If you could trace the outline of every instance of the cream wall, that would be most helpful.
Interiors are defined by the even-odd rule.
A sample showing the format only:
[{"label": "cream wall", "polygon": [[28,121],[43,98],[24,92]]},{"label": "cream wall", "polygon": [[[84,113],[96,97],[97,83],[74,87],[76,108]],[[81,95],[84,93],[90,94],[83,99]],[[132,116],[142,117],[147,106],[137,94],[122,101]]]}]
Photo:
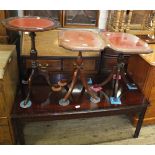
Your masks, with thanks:
[{"label": "cream wall", "polygon": [[106,28],[106,24],[108,15],[108,10],[100,10],[99,23],[99,24],[98,28],[101,29],[105,29]]}]

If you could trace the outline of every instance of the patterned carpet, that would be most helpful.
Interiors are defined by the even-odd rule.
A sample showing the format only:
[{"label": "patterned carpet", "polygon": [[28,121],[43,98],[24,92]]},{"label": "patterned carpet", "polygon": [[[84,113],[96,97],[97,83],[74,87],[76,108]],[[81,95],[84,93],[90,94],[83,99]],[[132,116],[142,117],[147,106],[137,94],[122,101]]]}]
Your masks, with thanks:
[{"label": "patterned carpet", "polygon": [[46,122],[40,122],[30,123],[26,124],[24,131],[26,142],[26,144],[30,144],[33,145],[37,144],[44,145],[62,145],[60,144],[66,145],[70,145],[74,144],[76,145],[83,144],[87,145],[94,144],[111,145],[124,144],[130,145],[143,144],[155,144],[155,125],[145,126],[141,129],[141,134],[140,132],[139,138],[132,138],[133,132],[134,134],[135,127],[132,126],[131,123],[127,117],[123,115],[119,116],[115,116],[94,118],[83,119],[63,120],[62,120]]}]

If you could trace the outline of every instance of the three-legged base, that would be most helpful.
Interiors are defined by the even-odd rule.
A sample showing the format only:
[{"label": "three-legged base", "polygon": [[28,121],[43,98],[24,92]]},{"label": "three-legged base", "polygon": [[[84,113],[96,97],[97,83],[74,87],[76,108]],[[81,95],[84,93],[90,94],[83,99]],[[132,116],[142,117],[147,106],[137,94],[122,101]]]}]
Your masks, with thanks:
[{"label": "three-legged base", "polygon": [[95,103],[96,103],[100,102],[100,98],[91,90],[86,80],[83,69],[83,62],[82,53],[80,50],[76,61],[76,63],[75,68],[73,74],[72,81],[69,88],[68,92],[66,94],[63,99],[60,99],[59,104],[63,106],[65,106],[69,104],[70,103],[69,98],[71,95],[75,85],[77,81],[78,77],[80,77],[80,80],[82,84],[83,88],[82,93],[86,90],[89,95],[91,96],[90,98],[90,102]]},{"label": "three-legged base", "polygon": [[[128,80],[126,78],[126,73],[124,67],[125,63],[124,62],[124,56],[123,54],[119,54],[117,58],[117,65],[113,67],[113,69],[110,74],[104,81],[99,84],[96,85],[96,87],[103,87],[107,84],[112,81],[113,85],[113,92],[112,96],[109,96],[109,102],[112,104],[121,104],[120,95],[121,97],[122,91],[120,88],[121,87],[120,80],[122,79],[126,85],[129,85]],[[106,95],[105,96],[107,99]]]}]

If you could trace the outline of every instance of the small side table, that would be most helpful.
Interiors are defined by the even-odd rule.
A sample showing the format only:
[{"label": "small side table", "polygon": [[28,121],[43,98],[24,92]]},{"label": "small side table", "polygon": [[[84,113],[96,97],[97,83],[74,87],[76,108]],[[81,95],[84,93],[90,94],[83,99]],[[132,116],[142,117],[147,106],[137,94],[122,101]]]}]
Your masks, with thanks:
[{"label": "small side table", "polygon": [[85,79],[85,77],[83,71],[83,63],[82,52],[88,51],[93,52],[103,49],[104,49],[105,45],[104,41],[102,39],[98,33],[96,32],[85,30],[74,30],[70,29],[72,30],[65,30],[60,32],[59,35],[59,45],[74,52],[75,51],[79,51],[79,53],[76,60],[75,68],[73,74],[72,81],[71,83],[68,91],[64,97],[64,98],[59,101],[59,104],[64,106],[69,104],[69,100],[68,100],[73,90],[77,80],[77,79],[79,75],[83,86],[83,92],[85,88],[87,92],[90,96],[91,96],[90,101],[94,103],[96,103],[100,102],[100,98],[90,89]]},{"label": "small side table", "polygon": [[126,77],[126,73],[124,70],[124,65],[125,65],[124,61],[124,56],[127,55],[146,54],[151,53],[152,51],[152,50],[148,45],[147,43],[143,41],[139,38],[133,35],[125,33],[113,32],[102,32],[99,34],[103,37],[102,38],[106,43],[106,47],[111,48],[115,54],[116,53],[118,55],[117,58],[117,63],[116,67],[114,67],[111,73],[107,78],[106,80],[96,86],[102,87],[108,83],[109,83],[112,79],[114,84],[113,89],[113,94],[110,98],[110,102],[113,104],[121,104],[120,97],[119,97],[121,94],[122,93],[120,89],[119,91],[120,84],[119,82],[121,78],[122,78],[127,85],[129,89],[135,89],[134,85],[133,85],[127,81]]},{"label": "small side table", "polygon": [[34,77],[40,75],[38,74],[42,75],[47,82],[50,88],[51,88],[51,85],[48,73],[49,72],[45,69],[40,67],[36,60],[37,60],[37,51],[35,45],[35,36],[36,36],[35,32],[40,32],[47,31],[53,29],[54,29],[59,26],[59,23],[50,18],[42,17],[24,16],[26,17],[17,17],[9,18],[5,20],[2,22],[6,28],[12,30],[16,31],[29,32],[29,36],[31,37],[31,48],[30,53],[31,65],[32,69],[28,79],[28,81],[23,81],[23,84],[28,84],[28,92],[25,100],[23,100],[20,104],[20,105],[22,108],[26,108],[30,107],[32,103],[30,100],[31,91],[32,83]]}]

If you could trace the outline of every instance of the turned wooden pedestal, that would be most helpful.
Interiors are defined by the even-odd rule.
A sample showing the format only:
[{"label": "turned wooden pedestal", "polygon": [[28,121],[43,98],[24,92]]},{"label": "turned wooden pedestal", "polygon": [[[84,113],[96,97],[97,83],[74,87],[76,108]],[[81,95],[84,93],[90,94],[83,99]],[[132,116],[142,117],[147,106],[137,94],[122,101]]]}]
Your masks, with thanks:
[{"label": "turned wooden pedestal", "polygon": [[[135,55],[131,56],[128,62],[128,72],[132,78],[138,85],[143,92],[146,97],[150,102],[150,105],[147,110],[146,113],[144,120],[144,124],[155,124],[155,44],[151,44],[149,45],[154,51],[154,52],[150,54],[144,55],[146,54],[139,55]],[[137,120],[137,116],[136,116],[131,119],[133,119],[133,123],[136,124],[138,119]]]}]

